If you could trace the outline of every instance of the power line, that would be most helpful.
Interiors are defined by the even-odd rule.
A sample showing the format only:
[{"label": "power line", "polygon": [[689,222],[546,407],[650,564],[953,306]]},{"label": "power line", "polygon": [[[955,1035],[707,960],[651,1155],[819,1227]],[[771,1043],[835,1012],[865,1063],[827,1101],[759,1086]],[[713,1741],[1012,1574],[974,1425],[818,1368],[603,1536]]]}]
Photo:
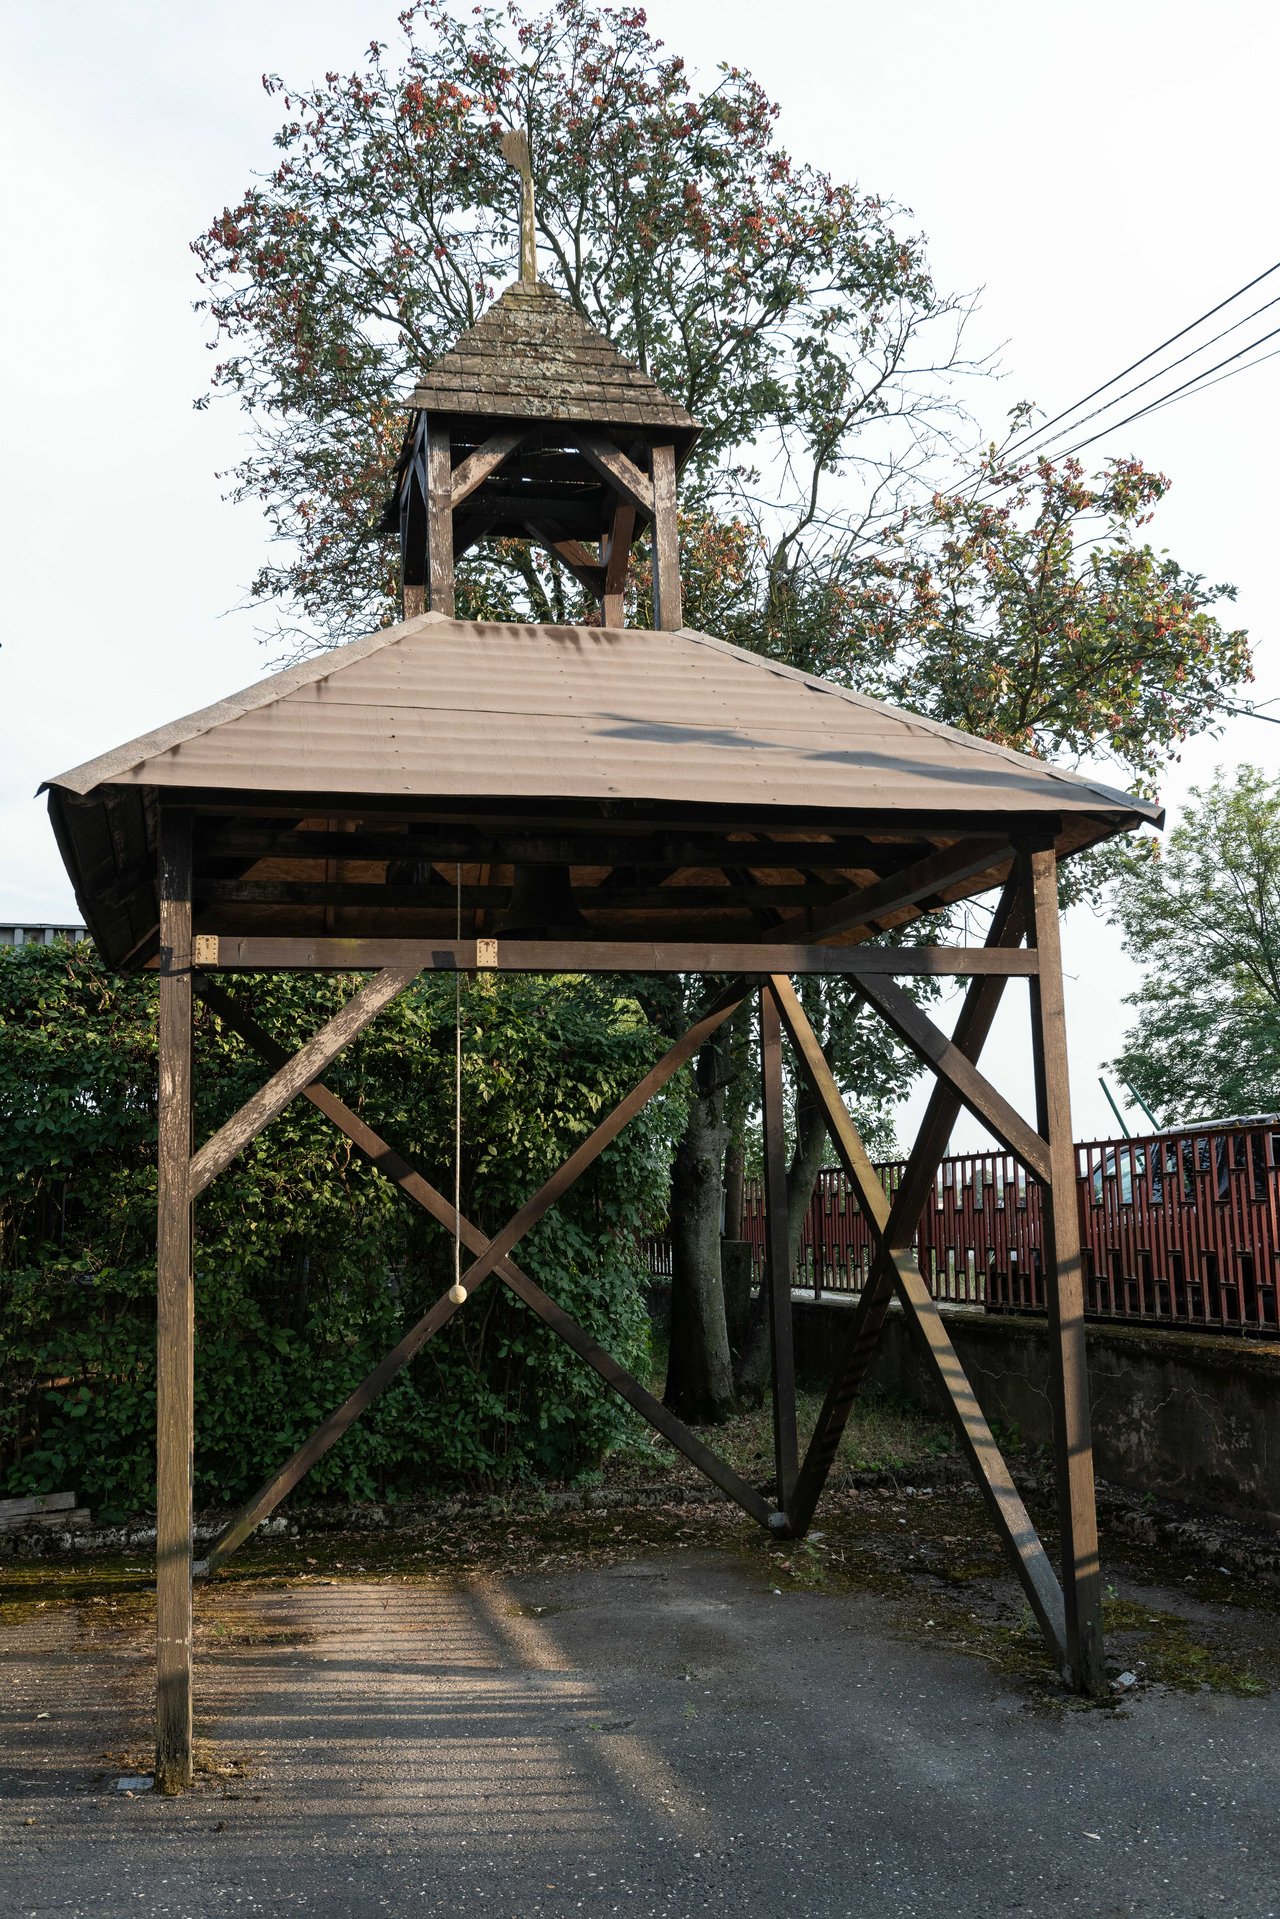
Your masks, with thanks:
[{"label": "power line", "polygon": [[[1002,461],[1025,447],[1024,459],[1033,457],[1062,460],[1092,445],[1101,438],[1176,401],[1276,357],[1272,352],[1225,373],[1220,370],[1280,334],[1280,327],[1250,342],[1236,353],[1202,370],[1168,393],[1157,395],[1151,402],[1064,451],[1046,451],[1048,430],[1063,421],[1070,420],[1081,408],[1230,306],[1280,269],[1278,261],[1157,346],[1055,416],[1031,429],[1000,451]],[[1119,395],[1066,429],[1067,435],[1170,372],[1280,302],[1278,295]],[[1019,482],[1011,480],[998,484],[986,495],[975,495],[975,504],[996,498]],[[879,544],[877,535],[867,534],[853,545],[849,558]],[[962,475],[951,490],[957,493],[971,481],[981,479],[982,468]],[[899,516],[896,512],[883,516],[887,524]]]},{"label": "power line", "polygon": [[1270,267],[1146,354],[1049,420],[1031,429],[1004,451],[1009,454],[1030,439],[1042,436],[1059,422],[1066,419],[1101,394],[1215,316],[1280,269],[1279,261]]},{"label": "power line", "polygon": [[[1074,422],[1069,431],[1074,432],[1080,427],[1117,406],[1123,401],[1205,351],[1210,347],[1270,309],[1280,303],[1280,296],[1276,296],[1177,359],[1167,364],[1079,420]],[[1034,445],[1021,455],[1024,460],[1034,457],[1039,449]]]},{"label": "power line", "polygon": [[[1217,384],[1207,376],[1217,373],[1257,347],[1280,335],[1280,326],[1247,344],[1222,360],[1194,375],[1168,393],[1160,396],[1119,421],[1112,423],[1087,439],[1051,456],[1059,461],[1068,458],[1107,435],[1151,413],[1159,410],[1179,397],[1189,397],[1189,390],[1198,390],[1203,385]],[[1243,367],[1235,370],[1243,372],[1248,369]],[[1264,354],[1262,360],[1272,357]],[[1261,364],[1261,360],[1250,364]]]}]

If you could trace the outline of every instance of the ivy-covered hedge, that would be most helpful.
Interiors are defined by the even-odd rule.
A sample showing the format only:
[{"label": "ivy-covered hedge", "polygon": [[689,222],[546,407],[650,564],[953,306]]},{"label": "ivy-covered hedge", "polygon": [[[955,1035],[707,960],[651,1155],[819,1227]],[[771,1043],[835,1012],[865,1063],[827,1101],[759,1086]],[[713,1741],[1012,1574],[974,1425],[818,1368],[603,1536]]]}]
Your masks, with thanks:
[{"label": "ivy-covered hedge", "polygon": [[[107,974],[89,945],[0,951],[0,1469],[5,1494],[74,1489],[107,1519],[153,1503],[156,981]],[[197,1201],[196,1501],[218,1505],[244,1497],[339,1402],[451,1280],[452,1239],[364,1162],[305,1099],[297,1099]],[[408,1496],[441,1486],[570,1474],[598,1460],[620,1432],[617,1404],[578,1361],[492,1278],[312,1473],[308,1488],[348,1498]],[[663,1046],[633,1001],[604,980],[488,977],[464,985],[463,1209],[494,1232],[650,1065]],[[521,1264],[626,1364],[642,1362],[648,1332],[635,1241],[663,1216],[679,1095],[649,1107],[516,1251]],[[454,982],[426,977],[383,1014],[326,1076],[337,1092],[442,1188],[452,1191]],[[260,1023],[291,1048],[324,1021],[359,982],[350,978],[256,976],[233,984]],[[197,1140],[221,1123],[266,1077],[258,1061],[204,1009],[196,1031]]]}]

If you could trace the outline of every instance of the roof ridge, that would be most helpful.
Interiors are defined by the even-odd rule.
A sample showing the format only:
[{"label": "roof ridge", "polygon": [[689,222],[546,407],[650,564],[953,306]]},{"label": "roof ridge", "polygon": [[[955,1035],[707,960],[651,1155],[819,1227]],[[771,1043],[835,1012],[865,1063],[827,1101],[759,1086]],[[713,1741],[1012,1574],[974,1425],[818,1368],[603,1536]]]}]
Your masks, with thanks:
[{"label": "roof ridge", "polygon": [[426,625],[445,621],[446,615],[430,610],[424,614],[347,642],[270,675],[39,784],[38,793],[54,785],[84,793],[147,759],[182,744],[223,723],[264,706],[396,643]]}]

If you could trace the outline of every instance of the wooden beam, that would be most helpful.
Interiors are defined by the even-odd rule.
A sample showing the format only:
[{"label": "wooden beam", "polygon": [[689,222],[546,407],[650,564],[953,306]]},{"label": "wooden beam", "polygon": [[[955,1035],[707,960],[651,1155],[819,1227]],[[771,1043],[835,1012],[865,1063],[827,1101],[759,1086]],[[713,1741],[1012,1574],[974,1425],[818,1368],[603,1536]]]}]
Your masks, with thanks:
[{"label": "wooden beam", "polygon": [[[734,1012],[746,993],[745,983],[737,981],[724,989],[700,1018],[524,1204],[496,1237],[485,1241],[461,1279],[469,1297],[507,1257],[518,1242],[588,1168],[641,1109],[693,1057],[708,1037]],[[461,1306],[445,1292],[399,1342],[246,1505],[217,1542],[205,1566],[223,1558],[254,1529],[352,1425],[402,1369]],[[430,1190],[423,1181],[416,1195],[425,1204]]]},{"label": "wooden beam", "polygon": [[1005,838],[982,838],[963,841],[928,855],[823,911],[798,918],[773,930],[773,937],[793,937],[820,940],[863,930],[875,931],[881,920],[999,866],[1013,863],[1013,847]]},{"label": "wooden beam", "polygon": [[760,996],[762,1135],[766,1208],[766,1261],[764,1281],[768,1303],[771,1355],[776,1494],[778,1513],[787,1520],[794,1495],[798,1464],[787,1177],[787,1164],[780,1025],[777,999],[764,989]]},{"label": "wooden beam", "polygon": [[[453,907],[458,889],[440,874],[415,884],[377,880],[270,879],[200,879],[196,891],[198,904],[268,904],[352,906],[379,909]],[[715,886],[696,884],[660,886],[637,881],[625,889],[598,883],[573,888],[573,904],[586,913],[599,908],[627,912],[694,911],[764,905],[783,906],[830,898],[833,888],[823,883],[770,884],[732,883]],[[462,906],[505,906],[510,899],[511,883],[462,885]]]},{"label": "wooden beam", "polygon": [[[627,1372],[508,1257],[496,1269],[497,1277],[687,1458],[762,1525],[768,1525],[769,1510],[762,1497]],[[456,1229],[469,1251],[477,1254],[487,1249],[488,1239],[468,1218],[458,1217],[448,1199],[323,1083],[317,1080],[304,1089],[308,1098],[382,1175],[389,1179],[451,1234]],[[228,1029],[237,1033],[271,1068],[282,1066],[289,1057],[225,991],[203,977],[196,982],[202,998]],[[225,1529],[202,1566],[206,1574],[215,1571],[272,1509],[259,1510],[256,1499]]]},{"label": "wooden beam", "polygon": [[[876,836],[876,844],[896,845],[910,838],[926,842],[943,830],[937,808],[864,805],[844,808],[767,805],[763,802],[711,803],[668,802],[655,809],[617,811],[620,803],[559,797],[541,802],[524,795],[475,795],[450,802],[385,793],[353,793],[314,788],[283,793],[268,788],[220,790],[176,786],[164,789],[169,804],[189,806],[198,819],[236,823],[300,817],[403,823],[418,828],[527,834],[608,832],[616,834],[737,833],[759,835],[763,843],[789,833],[811,838]],[[992,839],[999,835],[1010,845],[1027,832],[1026,814],[959,807],[946,813],[946,835]],[[1121,826],[1143,824],[1143,816],[1108,814],[1075,822],[1099,838]],[[1062,831],[1060,823],[1051,820],[1045,830]]]},{"label": "wooden beam", "polygon": [[508,428],[495,433],[452,469],[450,483],[450,504],[453,512],[494,472],[498,469],[529,436],[529,428]]},{"label": "wooden beam", "polygon": [[[873,1266],[841,1351],[801,1469],[796,1502],[796,1512],[806,1525],[831,1467],[892,1295],[893,1276],[885,1262]],[[884,1236],[891,1248],[910,1247],[922,1210],[930,1195],[962,1103],[949,1085],[939,1080],[931,1094],[914,1149],[897,1190]],[[1005,980],[998,975],[975,979],[968,990],[954,1029],[953,1044],[972,1061],[979,1057],[1000,1004]],[[1024,916],[1016,878],[1006,885],[987,936],[991,951],[1015,947],[1024,934]],[[846,1151],[855,1135],[845,1133]]]},{"label": "wooden beam", "polygon": [[446,862],[588,866],[661,866],[670,870],[735,864],[751,869],[795,871],[837,868],[855,871],[896,872],[920,855],[920,843],[878,842],[859,835],[838,839],[731,839],[725,834],[681,830],[625,832],[615,823],[599,831],[551,832],[513,828],[501,833],[456,822],[435,826],[414,824],[399,830],[381,825],[358,825],[354,831],[290,830],[282,826],[203,821],[197,837],[197,860],[279,858],[417,859]]},{"label": "wooden beam", "polygon": [[1040,952],[1040,972],[1031,987],[1031,1027],[1039,1128],[1048,1140],[1049,1178],[1042,1199],[1045,1217],[1045,1279],[1049,1325],[1050,1384],[1054,1415],[1055,1454],[1068,1656],[1074,1682],[1081,1690],[1101,1698],[1106,1695],[1102,1631],[1102,1586],[1098,1546],[1084,1308],[1083,1262],[1079,1223],[1077,1154],[1073,1139],[1060,944],[1056,859],[1051,848],[1023,851],[1024,893],[1029,911],[1029,937]]},{"label": "wooden beam", "polygon": [[1051,1176],[1049,1144],[1037,1133],[900,987],[888,980],[866,975],[858,982],[863,996],[878,1010],[900,1038],[958,1094],[963,1104],[1036,1179],[1047,1184]]},{"label": "wooden beam", "polygon": [[625,586],[635,529],[636,513],[634,507],[620,500],[614,507],[609,534],[602,547],[605,560],[605,575],[603,601],[603,624],[610,628],[622,628],[625,623]]},{"label": "wooden beam", "polygon": [[527,521],[526,528],[528,535],[552,553],[594,598],[601,599],[604,591],[605,569],[598,558],[579,540],[566,538],[534,521]]},{"label": "wooden beam", "polygon": [[704,1474],[762,1526],[770,1526],[770,1508],[757,1490],[744,1482],[736,1472],[602,1348],[523,1271],[506,1258],[496,1270],[505,1283],[554,1332],[595,1370],[599,1376]]},{"label": "wooden beam", "polygon": [[190,1197],[195,1198],[289,1102],[329,1065],[341,1050],[417,977],[419,967],[386,968],[354,994],[331,1020],[293,1055],[269,1081],[206,1141],[190,1161]]},{"label": "wooden beam", "polygon": [[[203,967],[233,970],[374,970],[392,965],[421,971],[487,968],[503,972],[558,973],[566,972],[729,973],[779,972],[849,977],[861,981],[893,977],[965,977],[972,974],[1025,975],[1035,971],[1035,955],[998,952],[986,947],[848,948],[719,940],[500,940],[486,944],[494,950],[481,955],[475,941],[427,937],[355,938],[221,933],[198,935],[198,961]],[[945,1053],[946,1040],[932,1028]]]},{"label": "wooden beam", "polygon": [[677,631],[684,624],[679,549],[675,451],[671,445],[654,445],[650,454],[654,501],[654,514],[651,531],[654,622],[658,630]]},{"label": "wooden beam", "polygon": [[636,466],[606,434],[575,429],[574,444],[613,490],[647,518],[654,512],[654,489],[652,481]]},{"label": "wooden beam", "polygon": [[[895,1245],[901,1244],[904,1234],[913,1237],[921,1214],[934,1193],[937,1167],[945,1156],[963,1102],[947,1082],[939,1079],[933,1087],[916,1138],[922,1151],[919,1163],[905,1172],[894,1197]],[[1005,977],[993,971],[990,976],[975,976],[963,1002],[953,1030],[952,1043],[969,1062],[976,1062],[989,1036],[1004,993]],[[1019,943],[1025,935],[1026,916],[1016,870],[1007,882],[989,928],[987,946],[993,953],[1003,950],[1019,955]],[[1038,954],[1022,952],[1020,956],[1038,963]]]},{"label": "wooden beam", "polygon": [[427,426],[426,464],[427,570],[428,603],[431,610],[453,618],[455,608],[453,555],[451,451],[448,427],[429,419]]},{"label": "wooden beam", "polygon": [[[1060,1664],[1065,1659],[1066,1641],[1063,1595],[1041,1542],[948,1335],[945,1324],[909,1246],[890,1245],[894,1210],[849,1114],[846,1103],[790,981],[775,976],[770,991],[796,1052],[796,1057],[823,1115],[838,1156],[877,1241],[873,1284],[864,1289],[856,1335],[864,1372],[883,1325],[891,1275],[909,1323],[923,1344],[931,1368],[1009,1560],[1024,1589],[1051,1653]],[[811,1478],[793,1502],[793,1529],[807,1530],[817,1496]]]},{"label": "wooden beam", "polygon": [[157,1700],[155,1785],[162,1794],[180,1793],[192,1784],[192,1484],[194,1428],[194,1296],[192,1272],[192,1208],[188,1185],[192,1116],[191,825],[188,812],[161,811],[159,833],[160,957],[158,1036],[159,1072],[157,1196],[157,1420],[156,1649]]}]

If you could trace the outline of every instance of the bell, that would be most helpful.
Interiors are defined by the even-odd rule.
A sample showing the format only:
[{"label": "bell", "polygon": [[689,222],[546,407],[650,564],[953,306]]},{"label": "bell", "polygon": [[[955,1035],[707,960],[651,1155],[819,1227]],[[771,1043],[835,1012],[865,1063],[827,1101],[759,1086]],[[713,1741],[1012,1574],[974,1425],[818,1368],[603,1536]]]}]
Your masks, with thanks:
[{"label": "bell", "polygon": [[590,927],[573,900],[569,868],[564,863],[516,866],[510,899],[493,931],[497,937],[525,939],[581,937],[590,935]]}]

